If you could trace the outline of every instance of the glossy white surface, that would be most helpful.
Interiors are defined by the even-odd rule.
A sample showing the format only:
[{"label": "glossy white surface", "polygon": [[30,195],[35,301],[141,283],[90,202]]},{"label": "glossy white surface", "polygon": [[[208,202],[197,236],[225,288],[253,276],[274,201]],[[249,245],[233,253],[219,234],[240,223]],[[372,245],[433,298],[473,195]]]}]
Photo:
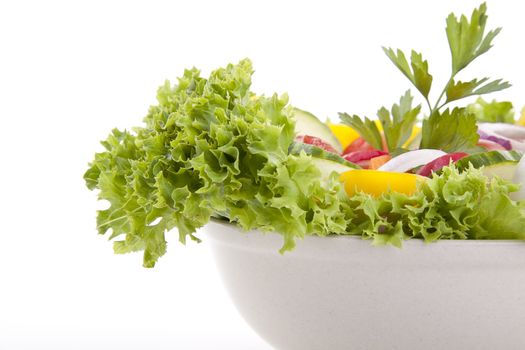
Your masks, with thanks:
[{"label": "glossy white surface", "polygon": [[228,224],[213,222],[206,227],[207,238],[211,239],[213,251],[223,280],[238,309],[253,329],[279,350],[316,350],[320,349],[341,350],[463,350],[467,349],[488,350],[498,349],[517,350],[525,348],[525,292],[525,243],[506,241],[443,241],[430,245],[418,240],[406,242],[403,249],[370,246],[370,242],[354,237],[308,237],[298,243],[295,251],[281,255],[277,252],[281,243],[281,236],[253,231],[246,234]]}]

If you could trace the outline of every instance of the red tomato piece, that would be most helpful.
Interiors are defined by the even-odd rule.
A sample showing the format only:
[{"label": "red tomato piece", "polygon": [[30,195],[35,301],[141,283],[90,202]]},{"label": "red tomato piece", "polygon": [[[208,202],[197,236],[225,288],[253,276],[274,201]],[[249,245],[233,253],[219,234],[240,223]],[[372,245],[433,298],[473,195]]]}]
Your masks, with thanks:
[{"label": "red tomato piece", "polygon": [[298,135],[295,139],[296,141],[315,146],[332,153],[339,154],[339,152],[331,145],[325,141],[317,137],[308,135]]},{"label": "red tomato piece", "polygon": [[343,155],[358,151],[370,151],[377,150],[373,147],[366,141],[361,137],[358,137],[358,138],[348,145],[343,152]]},{"label": "red tomato piece", "polygon": [[[376,150],[376,149],[361,137],[358,137],[358,138],[348,145],[343,152],[343,155],[354,152],[359,151],[369,151]],[[384,135],[382,133],[382,145],[383,151],[388,151],[388,149]]]},{"label": "red tomato piece", "polygon": [[356,151],[343,155],[343,158],[351,162],[361,166],[362,168],[367,169],[370,167],[370,159],[381,156],[386,155],[389,153],[379,150],[373,149],[371,150],[364,150]]}]

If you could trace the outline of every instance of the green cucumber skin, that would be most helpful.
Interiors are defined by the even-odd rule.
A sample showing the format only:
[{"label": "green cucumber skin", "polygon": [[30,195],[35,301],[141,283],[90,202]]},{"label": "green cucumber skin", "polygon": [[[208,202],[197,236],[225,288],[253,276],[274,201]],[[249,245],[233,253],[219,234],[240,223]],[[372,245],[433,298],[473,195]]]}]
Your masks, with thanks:
[{"label": "green cucumber skin", "polygon": [[517,163],[522,157],[523,153],[517,151],[512,150],[508,151],[492,151],[481,153],[474,154],[461,159],[456,162],[456,167],[461,170],[469,169],[469,164],[472,164],[475,168],[479,168],[483,166],[487,167],[490,166],[494,166],[500,163],[504,163],[513,162]]},{"label": "green cucumber skin", "polygon": [[294,117],[296,121],[296,132],[299,134],[305,134],[309,136],[314,136],[319,138],[333,146],[338,152],[342,153],[342,147],[338,139],[332,132],[328,125],[319,120],[316,116],[311,113],[294,107]]},{"label": "green cucumber skin", "polygon": [[461,159],[456,162],[456,165],[459,170],[467,170],[471,163],[474,168],[483,168],[483,172],[487,177],[492,178],[496,176],[506,180],[512,181],[519,161],[522,157],[524,153],[517,151],[512,150],[508,151],[492,151],[474,154]]},{"label": "green cucumber skin", "polygon": [[328,161],[342,165],[350,169],[347,170],[356,169],[360,169],[362,168],[358,165],[348,161],[338,155],[324,150],[318,147],[309,144],[305,144],[300,142],[293,142],[289,149],[289,153],[297,155],[302,151],[316,159],[320,159]]}]

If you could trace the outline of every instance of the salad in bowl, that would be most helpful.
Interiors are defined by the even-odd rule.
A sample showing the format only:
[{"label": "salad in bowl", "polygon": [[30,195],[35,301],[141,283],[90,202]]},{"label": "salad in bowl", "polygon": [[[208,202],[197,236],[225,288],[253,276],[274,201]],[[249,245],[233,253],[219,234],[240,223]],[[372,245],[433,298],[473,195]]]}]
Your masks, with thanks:
[{"label": "salad in bowl", "polygon": [[[151,107],[143,125],[130,131],[114,129],[103,143],[105,150],[95,156],[84,176],[88,189],[98,189],[98,197],[111,205],[97,214],[98,233],[110,235],[116,253],[144,251],[143,266],[152,267],[167,250],[166,233],[176,227],[180,242],[201,240],[196,233],[202,226],[213,243],[223,278],[242,314],[269,342],[282,349],[405,349],[412,348],[439,349],[490,348],[505,336],[509,349],[525,346],[525,337],[512,333],[525,320],[517,310],[524,306],[525,268],[525,254],[525,117],[516,118],[511,102],[485,100],[481,96],[511,87],[506,81],[485,79],[458,80],[465,67],[490,49],[500,29],[486,32],[486,7],[483,3],[470,17],[450,15],[446,21],[446,33],[452,57],[451,75],[435,101],[430,98],[433,80],[428,63],[420,53],[383,48],[385,53],[420,95],[421,104],[416,104],[411,89],[389,108],[381,107],[373,119],[340,112],[340,122],[322,121],[310,113],[289,103],[287,95],[260,96],[250,90],[253,67],[248,58],[214,71],[206,79],[196,68],[186,70],[174,85],[167,82],[157,90],[158,104]],[[492,307],[496,293],[508,293],[501,309]],[[460,331],[462,316],[473,329]],[[486,315],[493,315],[501,323],[487,322]],[[410,326],[417,331],[398,334]],[[374,326],[386,335],[378,338]],[[474,95],[478,100],[461,103]]]}]

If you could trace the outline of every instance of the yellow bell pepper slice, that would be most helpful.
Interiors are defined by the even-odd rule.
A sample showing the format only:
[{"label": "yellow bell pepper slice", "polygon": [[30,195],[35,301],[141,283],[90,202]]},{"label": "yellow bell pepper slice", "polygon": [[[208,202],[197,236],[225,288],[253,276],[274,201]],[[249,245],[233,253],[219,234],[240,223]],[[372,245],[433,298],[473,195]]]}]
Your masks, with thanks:
[{"label": "yellow bell pepper slice", "polygon": [[342,173],[340,179],[344,184],[346,193],[351,196],[359,192],[364,192],[377,197],[389,191],[398,192],[410,195],[416,191],[418,182],[427,180],[426,178],[418,175],[406,173],[386,172],[385,171],[360,169],[358,170],[353,170]]},{"label": "yellow bell pepper slice", "polygon": [[[352,127],[345,125],[341,124],[337,124],[327,123],[332,132],[337,138],[342,146],[343,150],[360,136]],[[406,147],[410,144],[411,141],[415,139],[422,129],[414,125],[411,136],[408,139],[403,146]],[[382,127],[381,122],[377,119],[376,124],[380,132],[383,130]],[[523,118],[525,124],[525,113]]]},{"label": "yellow bell pepper slice", "polygon": [[329,123],[328,125],[332,132],[337,138],[342,146],[343,150],[351,143],[357,139],[360,135],[352,128],[349,126],[341,124],[333,124]]},{"label": "yellow bell pepper slice", "polygon": [[521,116],[519,120],[517,122],[518,125],[525,126],[525,107],[524,107],[521,112]]},{"label": "yellow bell pepper slice", "polygon": [[404,144],[403,147],[408,147],[412,141],[416,138],[421,131],[421,128],[417,126],[414,126],[412,130],[412,132],[410,136]]}]

